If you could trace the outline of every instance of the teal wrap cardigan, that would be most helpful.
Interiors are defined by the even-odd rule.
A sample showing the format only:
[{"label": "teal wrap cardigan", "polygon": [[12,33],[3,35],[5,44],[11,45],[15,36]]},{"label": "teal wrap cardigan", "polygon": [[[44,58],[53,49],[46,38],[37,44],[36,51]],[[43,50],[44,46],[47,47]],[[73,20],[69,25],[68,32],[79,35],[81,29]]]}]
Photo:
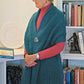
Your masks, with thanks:
[{"label": "teal wrap cardigan", "polygon": [[[28,24],[28,26],[25,33],[24,40],[25,49],[26,51],[29,55],[34,54],[38,52],[48,48],[56,44],[57,43],[66,41],[65,40],[66,36],[65,23],[64,18],[64,14],[60,11],[52,4],[48,9],[44,16],[43,17],[43,18],[39,27],[38,31],[36,31],[36,23],[38,16],[40,12],[40,11],[39,9],[36,13],[35,12],[32,16]],[[26,67],[25,65],[25,68],[23,72],[21,83],[22,84],[63,84],[63,68],[62,66],[60,54],[57,55],[47,59],[41,60],[37,60],[37,65],[36,65],[32,67]],[[35,41],[35,38],[39,39],[37,40],[39,41]]]}]

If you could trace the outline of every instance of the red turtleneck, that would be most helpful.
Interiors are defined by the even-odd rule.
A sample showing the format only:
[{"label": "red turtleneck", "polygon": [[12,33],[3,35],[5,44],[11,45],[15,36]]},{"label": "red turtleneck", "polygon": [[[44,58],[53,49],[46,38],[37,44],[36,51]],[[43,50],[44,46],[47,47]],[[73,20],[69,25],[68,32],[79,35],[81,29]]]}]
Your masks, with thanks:
[{"label": "red turtleneck", "polygon": [[52,3],[51,3],[45,7],[41,8],[40,9],[40,13],[37,20],[36,25],[36,29],[38,32],[39,27],[43,17],[45,14],[47,10],[50,6]]},{"label": "red turtleneck", "polygon": [[[58,54],[63,50],[65,43],[66,42],[62,42],[58,43],[51,47],[47,49],[43,50],[39,52],[38,53],[40,60],[41,60],[52,57]],[[36,25],[36,29],[38,32],[39,27],[43,17],[45,14],[47,10],[51,5],[53,3],[50,3],[50,4],[45,7],[44,7],[40,9],[40,13],[37,20]],[[24,57],[26,53],[26,52],[25,48],[24,51]]]}]

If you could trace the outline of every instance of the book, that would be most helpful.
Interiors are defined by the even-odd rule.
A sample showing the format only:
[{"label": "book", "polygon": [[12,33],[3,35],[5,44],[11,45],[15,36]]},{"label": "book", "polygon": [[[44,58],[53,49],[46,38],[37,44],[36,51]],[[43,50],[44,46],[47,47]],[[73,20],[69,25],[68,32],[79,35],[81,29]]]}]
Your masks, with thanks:
[{"label": "book", "polygon": [[83,53],[84,51],[84,31],[82,31],[82,35],[83,41]]},{"label": "book", "polygon": [[78,5],[74,5],[74,26],[78,26]]},{"label": "book", "polygon": [[80,67],[77,67],[74,69],[75,73],[75,84],[79,84],[79,71]]},{"label": "book", "polygon": [[71,69],[68,69],[66,73],[66,84],[71,84]]},{"label": "book", "polygon": [[72,6],[71,11],[71,26],[74,26],[74,6]]},{"label": "book", "polygon": [[66,82],[66,75],[67,71],[69,68],[70,67],[66,67],[63,69],[64,77],[64,84],[68,84]]},{"label": "book", "polygon": [[82,26],[84,26],[84,5],[82,5]]},{"label": "book", "polygon": [[78,5],[78,26],[81,26],[81,16],[82,18],[81,13],[81,7],[82,6]]},{"label": "book", "polygon": [[66,13],[65,18],[65,22],[66,26],[69,26],[69,13],[68,15],[69,11],[69,7],[68,4],[65,4],[65,11],[66,11],[65,15]]},{"label": "book", "polygon": [[0,47],[0,56],[1,58],[5,58],[14,59],[14,49],[8,48],[6,48]]},{"label": "book", "polygon": [[81,53],[84,54],[84,47],[83,38],[82,31],[79,31],[78,34],[78,42],[80,50]]},{"label": "book", "polygon": [[75,72],[72,68],[71,73],[71,84],[75,84]]},{"label": "book", "polygon": [[81,69],[80,67],[79,74],[79,84],[84,84],[84,69]]},{"label": "book", "polygon": [[71,26],[71,8],[72,4],[73,3],[69,2],[69,26]]}]

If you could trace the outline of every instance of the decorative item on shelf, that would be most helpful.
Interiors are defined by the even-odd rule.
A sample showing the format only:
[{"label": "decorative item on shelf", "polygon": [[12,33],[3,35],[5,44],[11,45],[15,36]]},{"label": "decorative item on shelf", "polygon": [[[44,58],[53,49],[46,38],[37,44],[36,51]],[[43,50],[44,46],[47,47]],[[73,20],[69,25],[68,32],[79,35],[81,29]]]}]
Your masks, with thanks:
[{"label": "decorative item on shelf", "polygon": [[3,46],[3,47],[10,48],[15,48],[13,49],[17,48],[21,48],[24,44],[24,35],[25,31],[24,27],[20,24],[15,22],[6,22],[8,23],[4,23],[0,29],[0,41]]},{"label": "decorative item on shelf", "polygon": [[74,31],[73,35],[74,36],[72,36],[67,40],[68,42],[69,48],[70,46],[70,51],[68,52],[73,53],[80,53],[80,51],[78,43],[78,39],[76,33]]},{"label": "decorative item on shelf", "polygon": [[5,58],[14,59],[14,49],[8,48],[6,48],[0,47],[0,58]]}]

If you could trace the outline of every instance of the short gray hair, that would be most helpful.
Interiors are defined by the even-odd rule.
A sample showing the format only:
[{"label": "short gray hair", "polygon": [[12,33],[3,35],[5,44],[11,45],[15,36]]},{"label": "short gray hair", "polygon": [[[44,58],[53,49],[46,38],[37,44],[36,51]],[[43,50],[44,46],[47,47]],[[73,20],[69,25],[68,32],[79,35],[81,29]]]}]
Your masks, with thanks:
[{"label": "short gray hair", "polygon": [[49,0],[47,1],[53,2],[53,0]]}]

